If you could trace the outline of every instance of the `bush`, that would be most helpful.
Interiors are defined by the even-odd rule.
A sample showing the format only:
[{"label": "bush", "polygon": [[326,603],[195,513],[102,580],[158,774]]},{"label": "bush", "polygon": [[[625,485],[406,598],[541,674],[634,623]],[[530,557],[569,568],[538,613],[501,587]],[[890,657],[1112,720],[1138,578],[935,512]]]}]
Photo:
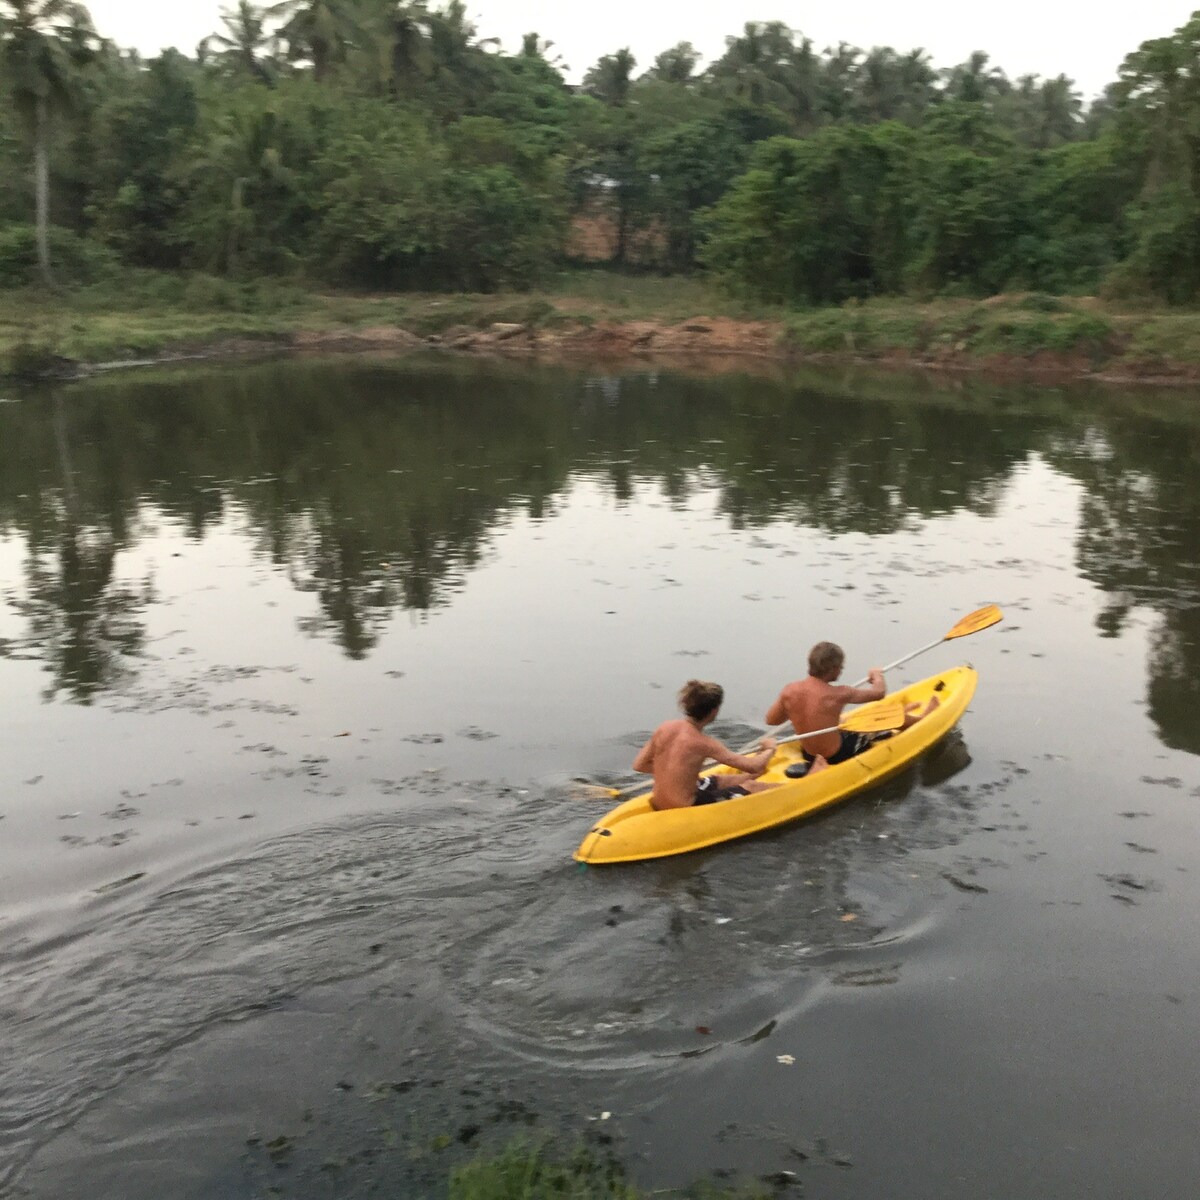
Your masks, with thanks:
[{"label": "bush", "polygon": [[11,348],[6,362],[0,359],[0,375],[8,375],[18,380],[33,381],[67,373],[70,364],[62,358],[48,345],[26,341],[22,341]]},{"label": "bush", "polygon": [[202,273],[191,275],[183,289],[182,302],[190,309],[242,313],[275,313],[298,306],[305,301],[305,294],[296,286],[286,281],[266,278],[237,282]]},{"label": "bush", "polygon": [[1110,323],[1101,316],[1084,313],[1068,313],[1060,317],[1048,314],[1039,314],[1032,317],[1010,316],[1001,317],[986,325],[971,339],[971,348],[979,353],[1011,353],[1031,355],[1041,352],[1066,353],[1086,352],[1094,356],[1111,346],[1114,331]]},{"label": "bush", "polygon": [[[119,260],[113,251],[97,242],[83,238],[66,229],[51,227],[49,240],[52,272],[56,282],[68,284],[89,284],[112,278],[119,270]],[[36,230],[33,226],[25,224],[0,225],[0,287],[13,288],[35,285],[41,279],[38,261]]]},{"label": "bush", "polygon": [[1013,307],[1025,311],[1047,313],[1056,313],[1064,311],[1065,306],[1059,298],[1040,292],[1034,292],[1018,301]]},{"label": "bush", "polygon": [[582,1200],[637,1200],[638,1192],[624,1180],[623,1173],[615,1163],[599,1159],[584,1149],[559,1157],[548,1153],[545,1148],[514,1143],[494,1157],[478,1159],[453,1171],[449,1188],[450,1200]]}]

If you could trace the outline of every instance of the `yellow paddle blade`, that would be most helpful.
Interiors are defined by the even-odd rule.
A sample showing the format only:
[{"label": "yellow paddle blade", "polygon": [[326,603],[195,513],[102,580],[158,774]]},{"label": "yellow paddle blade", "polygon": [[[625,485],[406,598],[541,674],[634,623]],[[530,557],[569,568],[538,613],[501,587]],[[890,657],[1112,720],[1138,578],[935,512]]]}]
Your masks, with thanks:
[{"label": "yellow paddle blade", "polygon": [[905,718],[905,707],[900,699],[885,699],[864,706],[848,714],[840,723],[840,728],[850,732],[876,732],[897,729],[903,725]]},{"label": "yellow paddle blade", "polygon": [[[572,794],[573,798],[587,800],[592,800],[602,797],[616,797],[622,794],[623,790],[592,782],[579,780],[573,781]],[[637,786],[649,786],[643,784]]]},{"label": "yellow paddle blade", "polygon": [[956,624],[945,636],[942,640],[949,640],[979,632],[999,622],[1003,615],[1000,609],[995,604],[986,606],[964,616]]}]

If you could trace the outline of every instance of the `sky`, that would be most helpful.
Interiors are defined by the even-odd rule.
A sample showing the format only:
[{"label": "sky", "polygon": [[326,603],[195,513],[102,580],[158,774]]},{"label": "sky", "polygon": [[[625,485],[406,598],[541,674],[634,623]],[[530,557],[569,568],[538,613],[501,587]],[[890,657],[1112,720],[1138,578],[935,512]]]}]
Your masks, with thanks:
[{"label": "sky", "polygon": [[[843,41],[862,47],[887,44],[900,51],[923,47],[939,68],[960,63],[975,49],[984,49],[1011,78],[1028,73],[1051,77],[1063,72],[1074,79],[1088,100],[1115,79],[1121,60],[1144,40],[1169,34],[1188,20],[1194,3],[1157,0],[1101,5],[1075,0],[1017,0],[985,5],[966,0],[843,0],[836,4],[803,3],[796,0],[762,0],[752,9],[741,0],[706,0],[702,4],[665,3],[661,0],[603,0],[599,3],[562,0],[468,0],[468,10],[483,37],[499,37],[505,50],[516,51],[522,34],[533,30],[554,42],[574,82],[602,55],[628,45],[638,59],[639,71],[650,66],[658,53],[684,39],[692,42],[708,62],[722,53],[726,35],[738,33],[747,20],[781,20],[812,39],[819,50]],[[85,0],[102,35],[151,55],[171,45],[192,54],[198,41],[219,27],[219,0]]]}]

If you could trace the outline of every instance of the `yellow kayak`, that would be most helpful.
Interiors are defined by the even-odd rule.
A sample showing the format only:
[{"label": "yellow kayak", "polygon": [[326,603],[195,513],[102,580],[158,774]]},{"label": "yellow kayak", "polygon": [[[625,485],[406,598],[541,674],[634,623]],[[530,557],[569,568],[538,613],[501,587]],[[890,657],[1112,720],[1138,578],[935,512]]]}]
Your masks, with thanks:
[{"label": "yellow kayak", "polygon": [[[612,808],[588,833],[573,858],[587,864],[628,862],[681,854],[754,833],[804,817],[828,807],[897,773],[948,733],[958,721],[974,694],[978,672],[966,665],[936,674],[889,695],[888,699],[923,705],[936,693],[940,706],[915,724],[874,745],[853,759],[826,769],[809,778],[789,779],[785,774],[786,767],[803,759],[798,741],[780,745],[761,781],[781,785],[769,791],[702,806],[657,811],[650,804],[650,791]],[[730,774],[730,768],[718,766],[706,774]]]}]

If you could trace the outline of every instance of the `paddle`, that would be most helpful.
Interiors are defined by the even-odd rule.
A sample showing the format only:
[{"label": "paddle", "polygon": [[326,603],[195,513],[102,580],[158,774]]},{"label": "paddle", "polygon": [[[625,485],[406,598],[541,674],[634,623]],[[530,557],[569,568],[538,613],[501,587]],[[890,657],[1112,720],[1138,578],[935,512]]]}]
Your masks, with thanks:
[{"label": "paddle", "polygon": [[777,745],[842,730],[860,733],[872,733],[898,729],[904,724],[906,713],[904,703],[898,699],[886,699],[863,706],[846,715],[837,725],[802,733],[794,733],[779,739]]},{"label": "paddle", "polygon": [[[886,665],[881,670],[884,674],[937,646],[944,642],[976,633],[986,629],[999,622],[1003,615],[999,607],[993,604],[976,610],[964,616],[942,637]],[[864,677],[851,686],[860,687],[869,682],[869,677]],[[757,740],[743,749],[741,753],[748,753],[753,746],[757,744]],[[772,736],[776,731],[768,730],[766,736]],[[794,736],[812,736],[807,734]],[[778,730],[786,729],[785,725]],[[787,740],[793,740],[790,736]]]},{"label": "paddle", "polygon": [[[841,730],[864,733],[898,729],[903,725],[905,718],[905,707],[899,699],[880,701],[865,705],[848,714],[835,726],[794,734],[780,740],[779,744]],[[614,798],[623,798],[646,789],[649,781],[641,780],[622,789],[601,789]],[[702,769],[715,764],[715,760],[709,759],[702,764]]]},{"label": "paddle", "polygon": [[[885,673],[936,647],[943,642],[970,635],[984,630],[999,622],[1003,615],[999,607],[993,604],[974,611],[964,616],[942,637],[890,663],[880,670]],[[869,679],[865,677],[852,685],[857,687],[867,683]]]}]

